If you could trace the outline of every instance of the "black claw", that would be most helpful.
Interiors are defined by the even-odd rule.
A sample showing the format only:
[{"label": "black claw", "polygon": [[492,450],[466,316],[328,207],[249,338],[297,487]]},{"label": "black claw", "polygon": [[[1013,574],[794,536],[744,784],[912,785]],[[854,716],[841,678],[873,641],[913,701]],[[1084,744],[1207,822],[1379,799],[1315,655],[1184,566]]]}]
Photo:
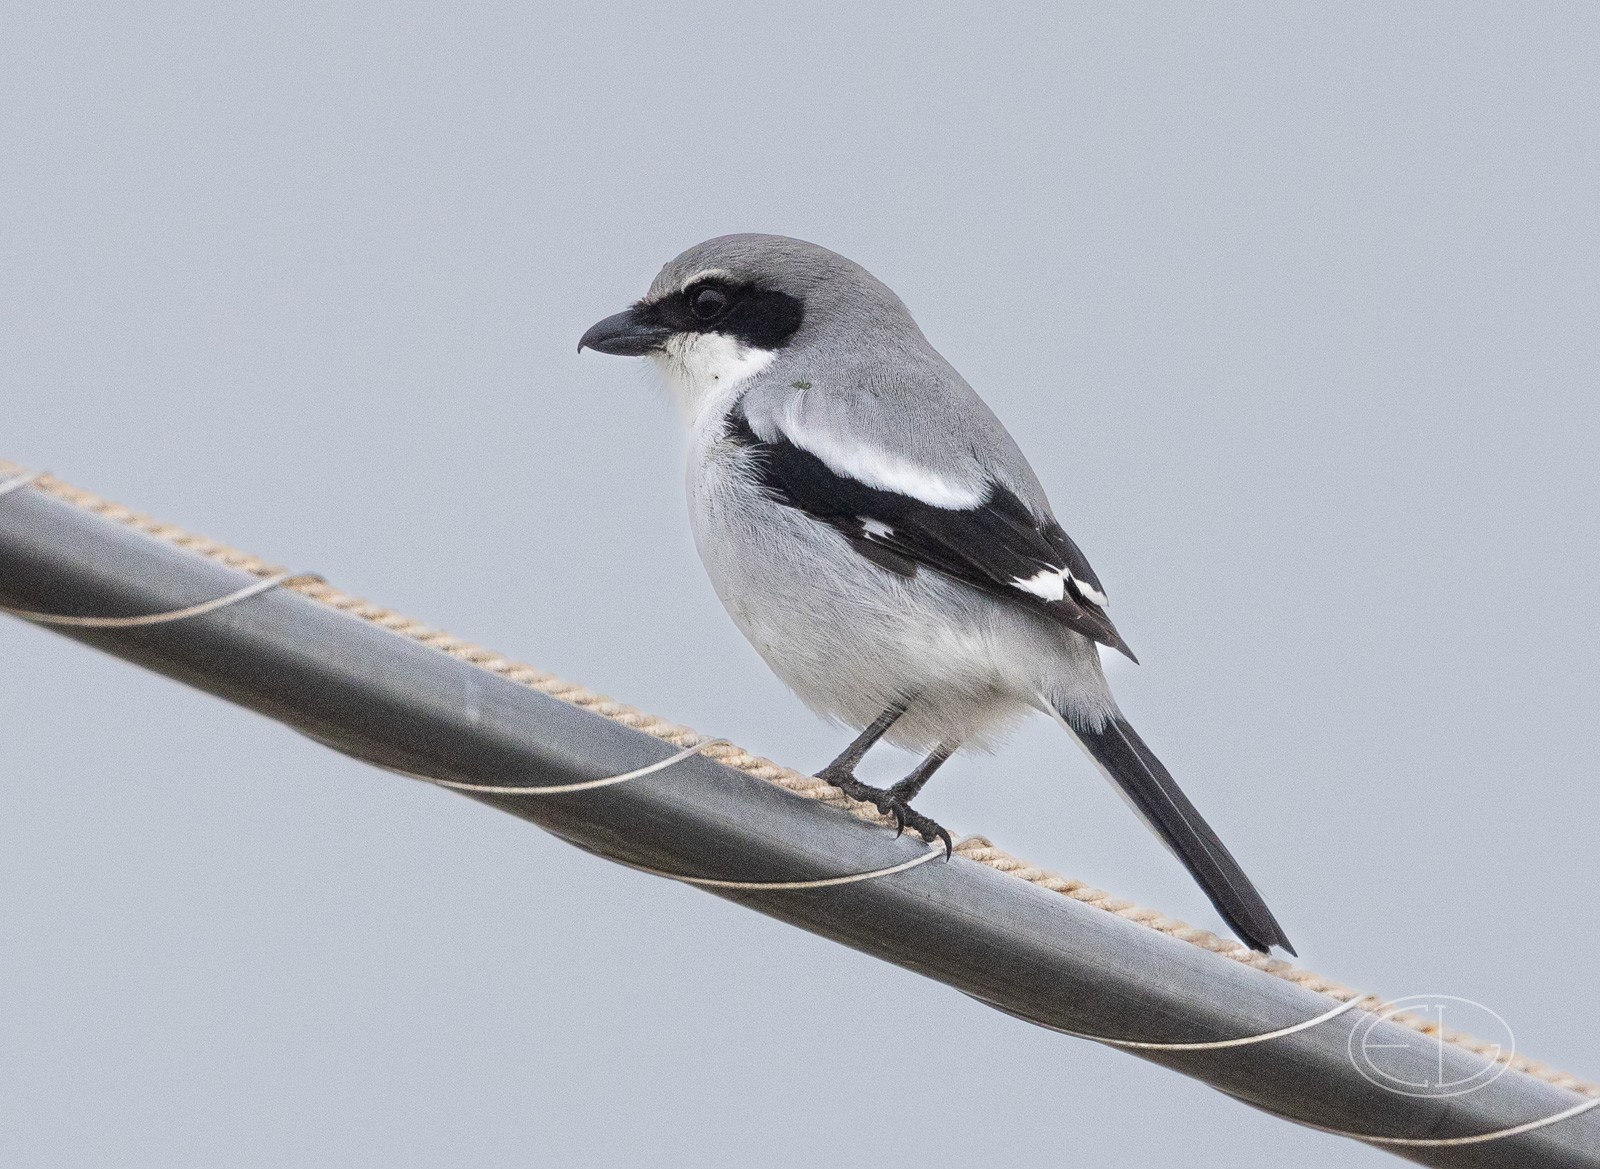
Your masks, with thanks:
[{"label": "black claw", "polygon": [[929,843],[936,841],[943,843],[947,860],[953,856],[953,841],[949,832],[930,818],[906,807],[907,818],[906,825]]},{"label": "black claw", "polygon": [[909,828],[928,843],[943,842],[947,862],[953,855],[953,841],[949,832],[930,818],[912,809],[902,795],[893,789],[883,790],[863,783],[850,774],[835,774],[826,769],[817,775],[836,787],[852,798],[873,804],[881,812],[895,818],[897,840]]}]

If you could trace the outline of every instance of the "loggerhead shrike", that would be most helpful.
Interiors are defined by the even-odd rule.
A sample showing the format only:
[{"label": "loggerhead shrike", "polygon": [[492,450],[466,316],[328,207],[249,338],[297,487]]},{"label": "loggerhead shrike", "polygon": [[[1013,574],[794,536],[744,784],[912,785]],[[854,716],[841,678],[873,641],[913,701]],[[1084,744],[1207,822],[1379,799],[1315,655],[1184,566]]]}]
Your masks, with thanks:
[{"label": "loggerhead shrike", "polygon": [[[924,837],[951,843],[945,830],[909,806],[938,767],[959,747],[990,745],[1027,712],[1042,711],[1065,726],[1187,868],[1237,935],[1255,949],[1292,948],[1259,893],[1168,772],[1118,710],[1101,668],[1100,644],[1134,658],[1107,615],[1105,590],[1084,555],[1055,519],[1042,486],[1008,432],[964,380],[931,346],[898,296],[860,266],[820,246],[780,236],[741,233],[702,242],[668,263],[638,304],[589,328],[578,347],[616,355],[652,357],[664,372],[690,426],[688,496],[696,545],[726,610],[769,665],[816,713],[860,730],[860,736],[819,774],[855,798],[869,801]],[[905,779],[884,791],[856,780],[854,770],[871,746],[883,738],[926,755]]]}]

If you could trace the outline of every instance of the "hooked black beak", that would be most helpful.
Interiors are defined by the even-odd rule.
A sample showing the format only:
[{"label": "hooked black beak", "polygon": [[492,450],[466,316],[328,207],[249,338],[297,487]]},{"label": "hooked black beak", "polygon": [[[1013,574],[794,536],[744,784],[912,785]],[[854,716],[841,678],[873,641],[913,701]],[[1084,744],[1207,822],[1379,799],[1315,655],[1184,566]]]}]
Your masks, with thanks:
[{"label": "hooked black beak", "polygon": [[638,306],[608,317],[593,325],[581,338],[578,345],[579,352],[586,348],[610,355],[641,356],[658,350],[672,333],[671,329],[649,320],[643,310]]}]

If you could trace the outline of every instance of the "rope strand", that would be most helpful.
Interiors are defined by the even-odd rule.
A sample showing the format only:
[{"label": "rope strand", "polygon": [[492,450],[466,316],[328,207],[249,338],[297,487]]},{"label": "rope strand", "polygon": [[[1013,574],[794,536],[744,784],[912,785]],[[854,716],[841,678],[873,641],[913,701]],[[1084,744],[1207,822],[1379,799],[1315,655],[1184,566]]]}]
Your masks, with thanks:
[{"label": "rope strand", "polygon": [[690,746],[667,758],[633,771],[592,780],[556,785],[482,785],[446,780],[387,767],[390,771],[455,791],[487,794],[549,795],[573,793],[600,789],[658,772],[674,765],[712,746],[729,745],[728,740],[717,738]]},{"label": "rope strand", "polygon": [[743,881],[685,876],[624,861],[617,862],[640,872],[702,887],[760,891],[790,891],[815,889],[849,885],[900,873],[945,856],[945,849],[941,841],[933,841],[925,854],[894,865],[873,870],[827,878],[790,881]]},{"label": "rope strand", "polygon": [[[1488,1132],[1445,1138],[1434,1138],[1369,1135],[1321,1125],[1281,1114],[1282,1118],[1302,1127],[1312,1130],[1380,1146],[1423,1148],[1446,1148],[1488,1143],[1543,1128],[1588,1112],[1600,1106],[1600,1097],[1591,1097],[1576,1105],[1545,1117]],[[1227,1094],[1237,1099],[1244,1099],[1231,1092]]]},{"label": "rope strand", "polygon": [[150,614],[117,617],[63,615],[4,607],[0,607],[0,613],[41,625],[86,628],[128,628],[154,625],[177,621],[211,612],[261,594],[292,580],[307,579],[321,579],[307,574],[298,577],[286,572],[280,572],[226,595],[179,609]]},{"label": "rope strand", "polygon": [[1368,1002],[1379,1002],[1378,996],[1364,995],[1343,1003],[1324,1013],[1299,1023],[1256,1034],[1220,1040],[1189,1042],[1160,1042],[1129,1040],[1075,1031],[1021,1015],[986,999],[979,1000],[989,1006],[1047,1030],[1072,1037],[1126,1049],[1179,1052],[1220,1050],[1252,1045],[1306,1031],[1340,1016]]}]

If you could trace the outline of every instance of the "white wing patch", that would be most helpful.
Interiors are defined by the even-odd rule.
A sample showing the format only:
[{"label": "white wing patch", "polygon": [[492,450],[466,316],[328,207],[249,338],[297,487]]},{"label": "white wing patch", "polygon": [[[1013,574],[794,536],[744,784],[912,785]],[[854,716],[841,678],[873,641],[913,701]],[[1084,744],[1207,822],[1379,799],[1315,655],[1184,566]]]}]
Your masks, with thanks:
[{"label": "white wing patch", "polygon": [[1038,596],[1047,601],[1058,601],[1064,599],[1066,581],[1070,575],[1066,570],[1045,568],[1029,578],[1016,578],[1011,583],[1014,587]]},{"label": "white wing patch", "polygon": [[1072,576],[1069,572],[1067,576],[1086,599],[1098,607],[1103,609],[1107,607],[1108,599],[1104,593],[1082,580]]},{"label": "white wing patch", "polygon": [[1059,601],[1064,599],[1066,586],[1069,581],[1073,583],[1084,598],[1103,610],[1107,604],[1107,599],[1102,592],[1083,581],[1076,578],[1066,569],[1044,568],[1030,578],[1016,578],[1011,581],[1012,586],[1040,597],[1047,601]]},{"label": "white wing patch", "polygon": [[880,521],[864,516],[857,516],[865,535],[883,538],[891,537],[895,533],[892,527]]}]

